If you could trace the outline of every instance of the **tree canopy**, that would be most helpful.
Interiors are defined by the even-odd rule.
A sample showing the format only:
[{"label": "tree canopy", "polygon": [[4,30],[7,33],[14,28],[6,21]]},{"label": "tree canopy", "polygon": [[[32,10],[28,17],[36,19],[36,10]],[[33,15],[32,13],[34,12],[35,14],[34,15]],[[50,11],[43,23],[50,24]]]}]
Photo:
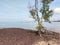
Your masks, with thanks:
[{"label": "tree canopy", "polygon": [[[49,6],[52,1],[55,1],[53,0],[41,0],[42,6],[40,9],[37,8],[39,8],[38,5],[38,0],[35,0],[35,8],[33,8],[29,11],[33,19],[36,19],[34,20],[38,22],[38,24],[37,28],[40,33],[41,31],[41,29],[45,27],[42,25],[42,21],[43,19],[48,22],[50,23],[50,21],[51,23],[50,18],[53,14],[53,10],[50,10]],[[39,12],[43,15],[40,17],[38,16],[41,15],[37,12]],[[41,10],[39,11],[37,10]]]}]

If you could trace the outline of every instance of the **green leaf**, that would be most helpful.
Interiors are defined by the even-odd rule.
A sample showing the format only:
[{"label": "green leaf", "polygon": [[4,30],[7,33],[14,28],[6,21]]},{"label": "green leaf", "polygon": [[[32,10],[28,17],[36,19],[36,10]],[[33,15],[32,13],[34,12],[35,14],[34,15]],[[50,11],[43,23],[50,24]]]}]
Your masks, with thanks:
[{"label": "green leaf", "polygon": [[36,10],[34,9],[32,9],[28,12],[30,12],[31,16],[35,19]]}]

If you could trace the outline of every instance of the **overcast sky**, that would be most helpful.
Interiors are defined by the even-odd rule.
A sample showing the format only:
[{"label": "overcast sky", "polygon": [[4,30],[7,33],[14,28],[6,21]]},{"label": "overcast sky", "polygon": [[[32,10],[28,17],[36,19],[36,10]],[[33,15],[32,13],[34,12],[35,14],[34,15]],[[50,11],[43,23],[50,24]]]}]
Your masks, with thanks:
[{"label": "overcast sky", "polygon": [[[0,0],[0,21],[30,21],[34,19],[31,19],[28,7],[28,4],[29,2],[34,5],[33,2],[34,4],[34,0]],[[52,20],[60,20],[60,0],[53,0],[55,1],[51,3],[50,8],[53,9],[54,13],[54,17],[53,15]]]}]

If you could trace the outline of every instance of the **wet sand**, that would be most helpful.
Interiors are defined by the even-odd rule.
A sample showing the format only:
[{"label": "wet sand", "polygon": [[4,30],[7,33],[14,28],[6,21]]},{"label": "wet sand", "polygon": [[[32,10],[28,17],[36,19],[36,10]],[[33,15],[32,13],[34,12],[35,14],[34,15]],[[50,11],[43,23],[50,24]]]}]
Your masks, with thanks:
[{"label": "wet sand", "polygon": [[47,44],[55,45],[53,44],[58,45],[60,45],[60,41],[59,43],[60,39],[60,34],[53,32],[55,33],[51,35],[49,34],[42,34],[41,38],[39,35],[36,35],[35,31],[23,29],[15,28],[7,28],[5,29],[0,29],[0,45],[44,45],[42,44],[49,45]]}]

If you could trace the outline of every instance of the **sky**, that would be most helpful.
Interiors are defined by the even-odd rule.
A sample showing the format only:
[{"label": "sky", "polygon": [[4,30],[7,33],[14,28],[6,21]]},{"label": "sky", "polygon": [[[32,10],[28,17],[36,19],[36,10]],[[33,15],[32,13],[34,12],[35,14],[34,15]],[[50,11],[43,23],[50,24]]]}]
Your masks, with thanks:
[{"label": "sky", "polygon": [[[0,22],[3,21],[32,21],[33,20],[30,15],[29,11],[29,7],[28,9],[29,6],[29,2],[31,5],[34,5],[34,0],[0,0]],[[60,20],[60,0],[55,0],[51,3],[50,8],[53,9],[54,13],[53,17],[52,15],[52,20]]]}]

